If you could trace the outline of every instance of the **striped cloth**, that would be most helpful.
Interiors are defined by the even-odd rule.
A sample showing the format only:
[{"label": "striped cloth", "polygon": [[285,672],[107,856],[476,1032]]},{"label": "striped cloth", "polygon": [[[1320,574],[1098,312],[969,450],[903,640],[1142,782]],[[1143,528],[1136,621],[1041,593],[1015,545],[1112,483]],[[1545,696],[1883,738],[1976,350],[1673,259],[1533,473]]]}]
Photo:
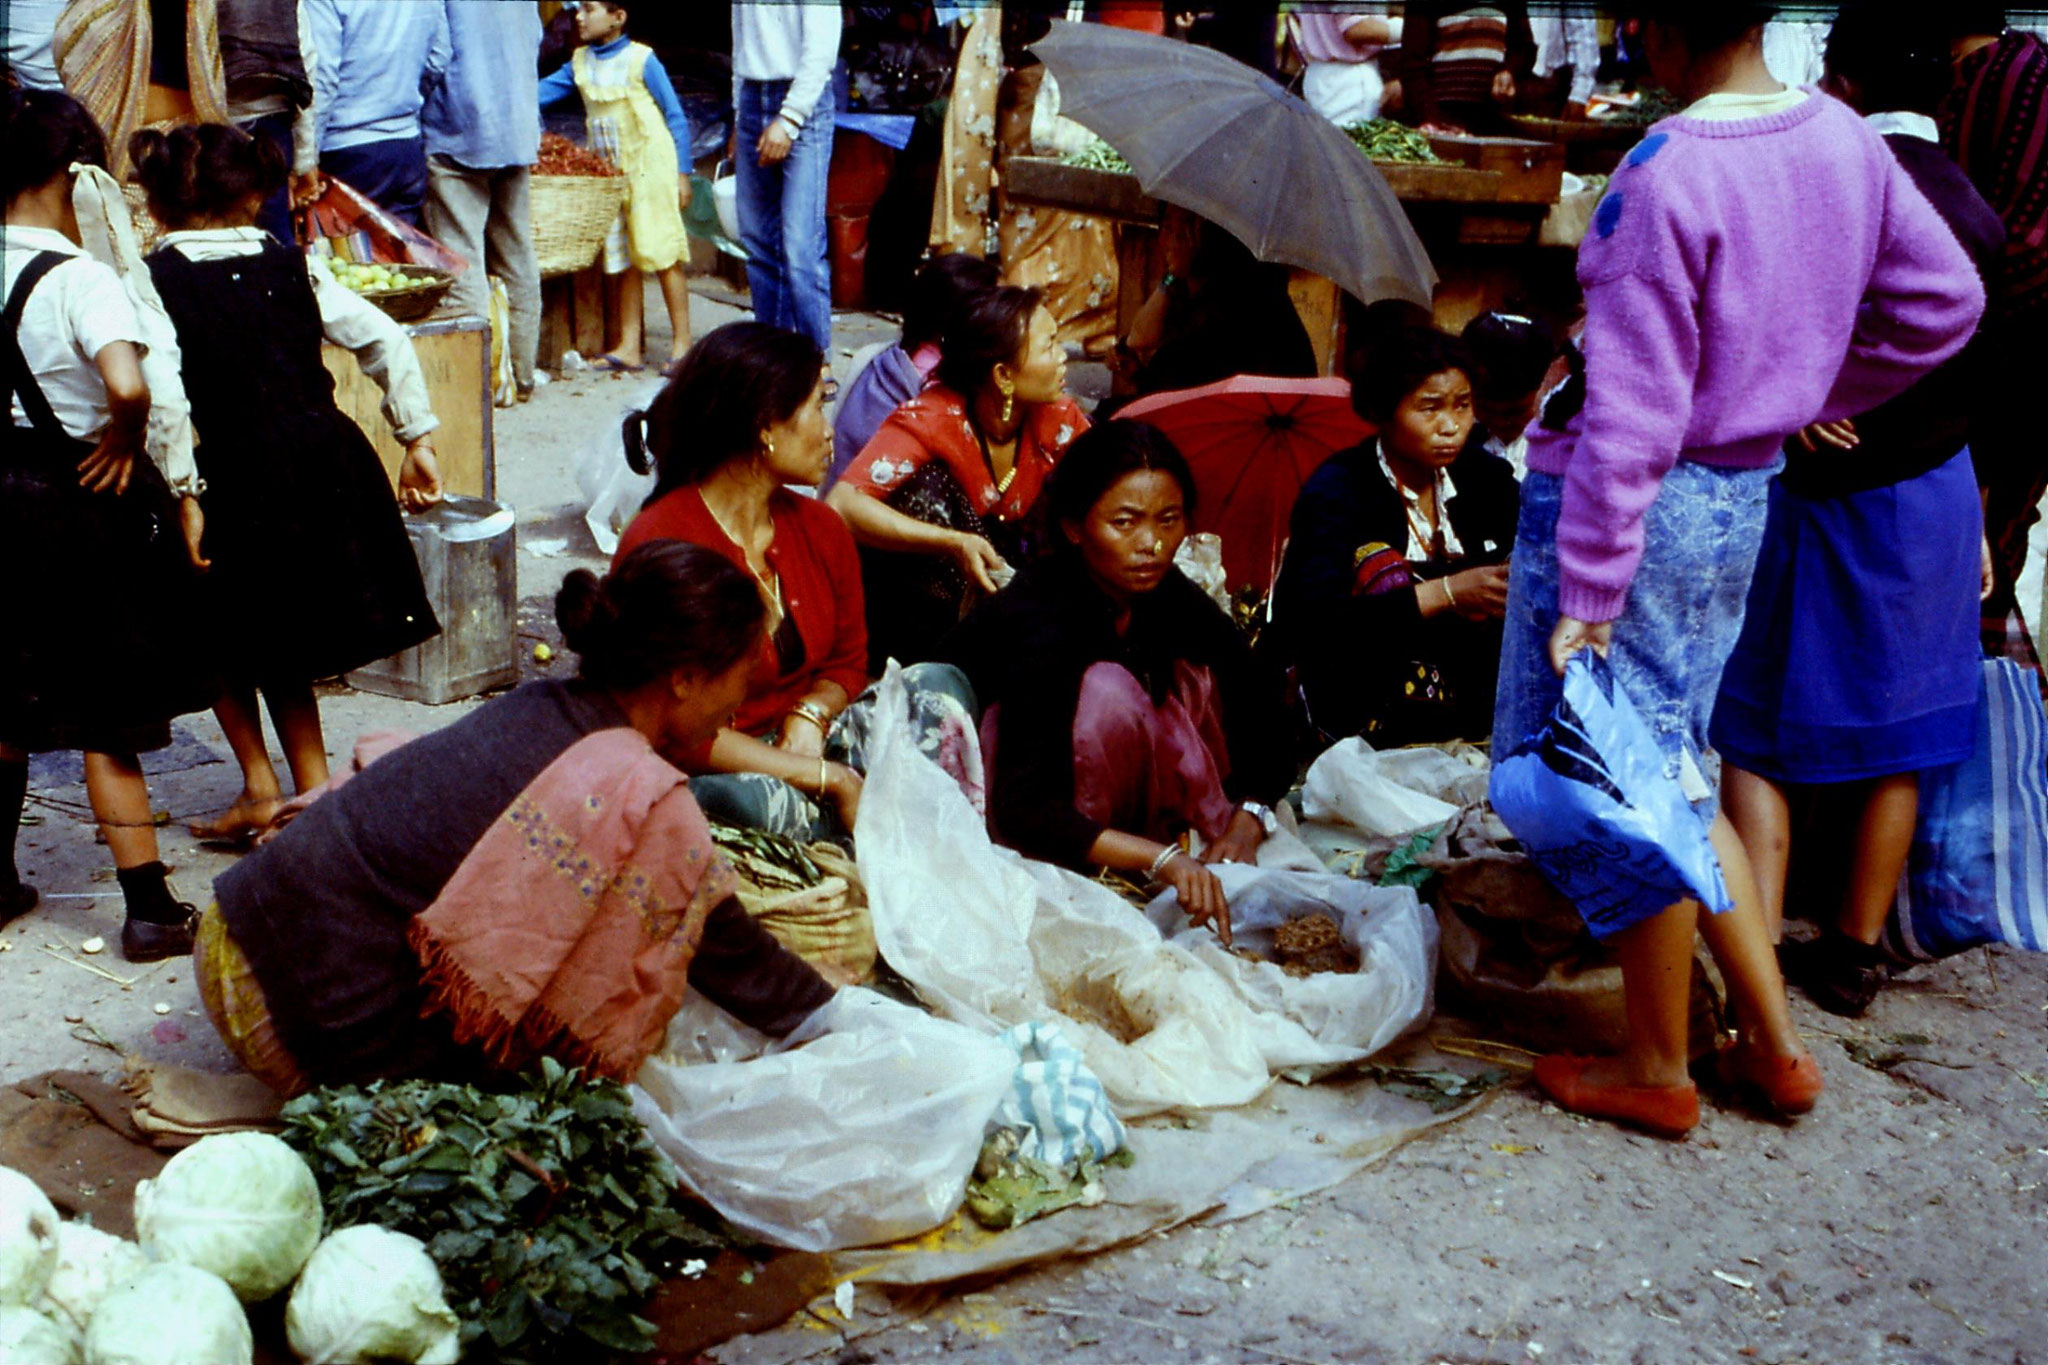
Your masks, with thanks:
[{"label": "striped cloth", "polygon": [[[143,126],[149,93],[153,43],[153,21],[148,0],[71,0],[58,20],[53,41],[54,59],[66,90],[82,103],[107,135],[109,167],[117,180],[125,180],[128,169],[127,143],[131,135]],[[230,123],[219,42],[217,0],[189,0],[185,33],[186,59],[193,121],[204,123]]]},{"label": "striped cloth", "polygon": [[1888,952],[1902,961],[1926,961],[1994,942],[2034,951],[2048,951],[2048,716],[2031,674],[2005,659],[1985,663],[1986,694],[1976,755],[1961,764],[1921,774],[1919,823],[1884,940]]},{"label": "striped cloth", "polygon": [[989,1122],[989,1129],[1012,1129],[1024,1134],[1017,1150],[1020,1156],[1064,1169],[1084,1160],[1102,1161],[1126,1146],[1126,1133],[1100,1082],[1077,1049],[1067,1043],[1058,1026],[1026,1022],[1002,1033],[1002,1040],[1017,1051],[1021,1061],[1010,1086]]},{"label": "striped cloth", "polygon": [[2048,307],[2048,46],[2029,33],[2014,29],[1957,65],[1957,83],[1940,110],[1942,144],[2005,222],[2008,238],[2003,266],[1992,294],[1992,312],[2008,316],[2031,314]]}]

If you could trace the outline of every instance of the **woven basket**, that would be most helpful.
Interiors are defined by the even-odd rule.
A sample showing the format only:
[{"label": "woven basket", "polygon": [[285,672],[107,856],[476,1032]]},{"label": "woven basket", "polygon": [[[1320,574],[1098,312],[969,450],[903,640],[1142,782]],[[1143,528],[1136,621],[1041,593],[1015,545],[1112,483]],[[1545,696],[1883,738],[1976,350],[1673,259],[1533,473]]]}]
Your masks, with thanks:
[{"label": "woven basket", "polygon": [[531,200],[534,244],[540,274],[545,277],[577,272],[594,265],[624,201],[626,190],[625,177],[538,175],[531,176]]},{"label": "woven basket", "polygon": [[451,272],[433,267],[406,265],[399,267],[411,283],[395,289],[366,291],[361,295],[399,323],[408,323],[424,319],[432,313],[452,287],[454,276]]}]

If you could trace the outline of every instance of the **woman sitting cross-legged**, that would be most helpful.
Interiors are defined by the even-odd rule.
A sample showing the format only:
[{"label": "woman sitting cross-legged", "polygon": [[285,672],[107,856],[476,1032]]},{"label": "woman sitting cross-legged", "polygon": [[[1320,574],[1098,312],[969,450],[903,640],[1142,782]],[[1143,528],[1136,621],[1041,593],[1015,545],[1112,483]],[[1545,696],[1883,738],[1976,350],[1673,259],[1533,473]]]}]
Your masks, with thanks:
[{"label": "woman sitting cross-legged", "polygon": [[1327,741],[1358,734],[1380,747],[1453,739],[1483,740],[1490,734],[1508,579],[1505,561],[1513,543],[1519,499],[1512,466],[1473,443],[1473,393],[1469,361],[1460,343],[1430,328],[1397,333],[1353,370],[1353,402],[1360,415],[1379,426],[1378,437],[1334,456],[1311,476],[1294,506],[1288,548],[1274,603],[1275,646],[1295,665],[1312,721]]},{"label": "woman sitting cross-legged", "polygon": [[[712,549],[752,577],[767,604],[769,628],[743,700],[706,748],[685,757],[698,801],[714,819],[811,842],[853,830],[874,704],[870,691],[861,566],[848,528],[829,507],[789,486],[814,486],[825,476],[833,440],[824,412],[824,361],[815,345],[799,333],[752,321],[721,326],[695,345],[647,412],[627,419],[626,446],[636,462],[651,453],[659,473],[655,491],[621,539],[615,564],[647,543],[681,539]],[[974,696],[958,672],[939,664],[906,669],[909,702],[925,746],[971,791],[979,789],[979,761],[973,741]]]},{"label": "woman sitting cross-legged", "polygon": [[658,1045],[688,986],[757,1029],[783,1037],[831,998],[832,990],[809,966],[783,949],[740,907],[733,878],[674,758],[704,743],[744,697],[764,634],[765,612],[755,584],[718,554],[671,542],[640,548],[605,577],[572,572],[556,598],[557,621],[581,662],[576,680],[532,682],[430,735],[402,743],[333,784],[267,844],[215,881],[216,903],[201,918],[195,955],[200,994],[225,1043],[249,1070],[282,1093],[376,1078],[522,1068],[542,1055],[625,1080]]},{"label": "woman sitting cross-legged", "polygon": [[867,591],[870,668],[876,672],[892,657],[906,663],[924,661],[981,595],[995,592],[1012,564],[1024,563],[1033,547],[1038,520],[1034,514],[1045,479],[1089,420],[1063,388],[1067,367],[1054,320],[1036,291],[1002,286],[975,299],[954,319],[945,336],[935,384],[894,411],[831,489],[828,501],[846,520],[859,544]]},{"label": "woman sitting cross-legged", "polygon": [[[942,656],[961,665],[988,706],[982,729],[994,837],[1030,856],[1074,867],[1102,866],[1141,874],[1173,887],[1192,920],[1215,923],[1227,942],[1230,928],[1221,886],[1206,864],[1252,860],[1275,823],[1271,810],[1293,779],[1278,681],[1266,675],[1235,625],[1173,565],[1194,501],[1194,482],[1186,462],[1165,435],[1142,423],[1111,420],[1076,441],[1048,488],[1049,511],[1058,531],[1054,549],[976,611],[942,646]],[[1199,836],[1199,854],[1183,847],[1189,830]]]}]

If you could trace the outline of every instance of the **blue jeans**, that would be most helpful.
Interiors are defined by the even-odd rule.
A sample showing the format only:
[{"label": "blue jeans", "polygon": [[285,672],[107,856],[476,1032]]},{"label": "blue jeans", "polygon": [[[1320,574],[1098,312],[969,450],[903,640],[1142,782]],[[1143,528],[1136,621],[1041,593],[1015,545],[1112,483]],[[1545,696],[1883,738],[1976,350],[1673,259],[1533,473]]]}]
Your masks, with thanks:
[{"label": "blue jeans", "polygon": [[321,170],[364,194],[390,214],[416,228],[421,227],[428,180],[426,156],[421,138],[383,140],[327,150],[321,157]]},{"label": "blue jeans", "polygon": [[[1654,733],[1664,754],[1667,775],[1689,788],[1687,795],[1708,819],[1716,812],[1719,764],[1709,745],[1709,727],[1723,671],[1740,633],[1748,590],[1763,537],[1768,492],[1778,464],[1755,470],[1724,470],[1682,460],[1674,466],[1644,519],[1645,549],[1621,616],[1615,622],[1609,656],[1616,678]],[[1558,476],[1531,470],[1523,482],[1494,720],[1493,751],[1497,761],[1525,750],[1561,698],[1561,682],[1549,663],[1548,644],[1561,613],[1556,533],[1565,484]],[[1685,779],[1689,769],[1705,782],[1705,794]]]},{"label": "blue jeans", "polygon": [[830,277],[826,215],[827,189],[836,112],[829,88],[819,100],[785,160],[777,166],[761,167],[755,149],[764,130],[777,116],[788,91],[789,81],[741,81],[737,109],[737,202],[741,242],[746,251],[753,308],[756,320],[798,331],[826,351],[831,339]]}]

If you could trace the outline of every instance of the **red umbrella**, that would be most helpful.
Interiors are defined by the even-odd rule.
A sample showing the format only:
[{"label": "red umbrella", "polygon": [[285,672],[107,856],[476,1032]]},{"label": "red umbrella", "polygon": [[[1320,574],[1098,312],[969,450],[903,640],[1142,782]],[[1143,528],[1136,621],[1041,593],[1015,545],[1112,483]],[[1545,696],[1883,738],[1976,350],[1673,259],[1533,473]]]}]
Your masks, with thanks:
[{"label": "red umbrella", "polygon": [[1332,454],[1360,443],[1376,430],[1352,409],[1347,379],[1292,379],[1240,376],[1198,388],[1157,394],[1126,405],[1117,416],[1147,422],[1169,436],[1190,464],[1198,487],[1194,529],[1219,533],[1228,584],[1233,593],[1248,585],[1267,593],[1276,577],[1294,503],[1306,479]]}]

